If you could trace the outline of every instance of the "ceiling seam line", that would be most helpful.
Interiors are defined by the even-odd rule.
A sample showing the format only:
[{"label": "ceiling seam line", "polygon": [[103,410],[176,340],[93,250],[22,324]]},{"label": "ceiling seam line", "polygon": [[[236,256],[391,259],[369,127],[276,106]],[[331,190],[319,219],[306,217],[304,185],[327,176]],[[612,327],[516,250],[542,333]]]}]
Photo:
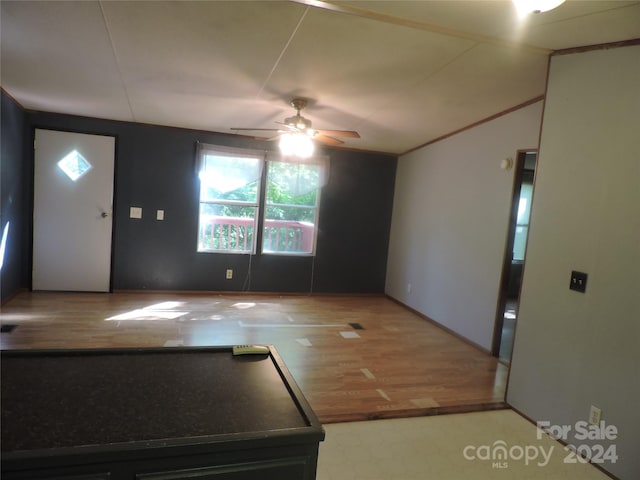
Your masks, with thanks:
[{"label": "ceiling seam line", "polygon": [[103,5],[103,1],[99,0],[98,2],[107,34],[109,38],[110,45],[112,49],[112,52],[116,65],[120,82],[124,91],[127,104],[133,121],[137,121],[132,106],[129,93],[124,80],[121,69],[120,64],[120,60],[117,54],[113,38],[106,16]]},{"label": "ceiling seam line", "polygon": [[[438,68],[415,82],[411,87],[404,88],[400,94],[394,97],[397,99],[410,91],[414,91],[418,87],[430,78],[448,67],[472,50],[476,48],[481,44],[475,43],[457,54],[454,58],[450,59]],[[366,123],[379,112],[388,108],[387,105],[376,110],[356,124],[355,128],[358,129],[365,123]],[[388,102],[392,105],[397,105],[398,101]]]},{"label": "ceiling seam line", "polygon": [[282,49],[278,57],[272,67],[267,77],[260,88],[258,94],[256,95],[256,99],[259,99],[270,80],[273,75],[278,67],[289,46],[292,42],[294,38],[302,24],[310,8],[311,7],[307,6],[301,16],[298,22],[294,28],[288,39],[286,43]]},{"label": "ceiling seam line", "polygon": [[351,5],[347,5],[333,0],[289,0],[289,1],[325,10],[354,16],[393,25],[425,31],[435,34],[468,40],[473,42],[509,48],[519,48],[534,53],[545,55],[550,54],[552,50],[544,47],[540,47],[523,43],[519,43],[495,37],[480,34],[470,33],[440,25],[398,17]]}]

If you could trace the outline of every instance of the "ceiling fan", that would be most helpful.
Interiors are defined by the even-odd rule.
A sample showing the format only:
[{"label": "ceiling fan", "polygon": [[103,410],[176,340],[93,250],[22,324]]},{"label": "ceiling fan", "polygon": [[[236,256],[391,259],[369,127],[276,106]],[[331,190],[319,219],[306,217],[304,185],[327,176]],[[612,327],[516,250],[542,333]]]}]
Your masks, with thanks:
[{"label": "ceiling fan", "polygon": [[273,141],[278,140],[282,135],[291,133],[304,134],[312,139],[328,145],[339,145],[345,142],[335,137],[350,138],[361,138],[357,131],[341,130],[313,129],[311,121],[301,116],[300,111],[307,106],[307,99],[296,97],[289,103],[296,111],[296,115],[287,118],[282,122],[275,122],[283,126],[279,128],[270,129],[266,128],[231,128],[231,130],[238,131],[256,131],[275,132],[278,134],[267,140]]}]

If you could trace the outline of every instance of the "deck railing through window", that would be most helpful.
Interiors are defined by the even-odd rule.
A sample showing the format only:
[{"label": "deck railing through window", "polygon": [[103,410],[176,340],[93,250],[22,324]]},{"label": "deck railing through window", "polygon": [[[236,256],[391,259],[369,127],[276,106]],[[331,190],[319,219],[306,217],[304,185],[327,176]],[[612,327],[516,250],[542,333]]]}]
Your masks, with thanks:
[{"label": "deck railing through window", "polygon": [[[254,230],[254,220],[251,218],[219,216],[208,216],[200,220],[199,250],[239,252],[250,252],[253,240]],[[311,253],[313,249],[314,225],[308,222],[265,219],[263,238],[263,252],[272,253]]]}]

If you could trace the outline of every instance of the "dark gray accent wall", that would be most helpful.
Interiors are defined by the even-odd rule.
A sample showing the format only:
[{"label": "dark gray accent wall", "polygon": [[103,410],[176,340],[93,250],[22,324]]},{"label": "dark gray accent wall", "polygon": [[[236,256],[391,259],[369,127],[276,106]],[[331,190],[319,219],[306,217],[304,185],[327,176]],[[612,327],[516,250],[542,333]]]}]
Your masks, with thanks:
[{"label": "dark gray accent wall", "polygon": [[31,183],[31,169],[26,159],[28,128],[27,118],[22,108],[1,90],[1,158],[0,175],[1,179],[0,194],[0,240],[6,224],[10,222],[3,265],[0,274],[0,293],[2,303],[18,291],[29,287],[30,257],[30,243],[28,234],[30,222],[29,192]]},{"label": "dark gray accent wall", "polygon": [[[397,157],[389,155],[330,149],[322,150],[330,159],[330,178],[322,193],[316,257],[289,257],[258,254],[254,256],[196,252],[198,215],[198,184],[195,169],[196,142],[263,150],[275,148],[275,144],[232,135],[41,112],[30,112],[29,118],[33,127],[116,136],[116,157],[112,285],[113,290],[261,291],[277,292],[383,293]],[[143,207],[143,219],[129,219],[130,206]],[[157,221],[154,216],[157,209],[165,210],[165,221]],[[234,269],[234,278],[226,281],[225,273],[228,268]]]},{"label": "dark gray accent wall", "polygon": [[386,278],[386,263],[389,241],[395,181],[396,160],[390,161],[386,155],[334,150],[331,154],[330,182],[322,191],[320,225],[318,237],[318,253],[315,266],[314,291],[352,293],[383,292]]}]

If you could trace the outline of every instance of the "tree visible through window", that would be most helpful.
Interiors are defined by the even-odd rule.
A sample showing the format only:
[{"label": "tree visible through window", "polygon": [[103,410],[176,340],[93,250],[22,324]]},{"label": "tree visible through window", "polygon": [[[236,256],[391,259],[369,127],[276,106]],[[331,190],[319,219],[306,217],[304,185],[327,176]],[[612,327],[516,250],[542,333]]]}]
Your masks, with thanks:
[{"label": "tree visible through window", "polygon": [[322,159],[314,159],[303,162],[295,161],[281,161],[273,160],[268,162],[267,181],[262,248],[263,253],[290,254],[313,254],[315,250],[316,229],[321,188],[326,181],[326,161]]}]

